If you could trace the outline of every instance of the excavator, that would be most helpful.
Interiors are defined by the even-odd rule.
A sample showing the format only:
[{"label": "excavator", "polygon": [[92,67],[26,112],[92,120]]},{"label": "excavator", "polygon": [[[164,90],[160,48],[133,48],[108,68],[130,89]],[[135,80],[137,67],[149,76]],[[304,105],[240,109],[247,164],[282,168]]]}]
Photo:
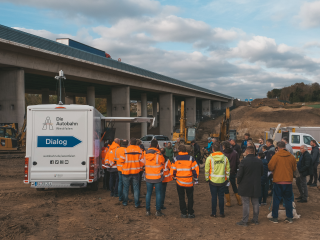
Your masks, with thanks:
[{"label": "excavator", "polygon": [[236,140],[237,135],[237,131],[235,130],[230,130],[231,117],[230,110],[229,108],[226,108],[226,111],[223,118],[221,122],[220,128],[220,132],[215,134],[210,134],[210,138],[211,137],[219,139],[220,142],[225,141],[231,139],[229,138]]},{"label": "excavator", "polygon": [[0,126],[0,154],[15,153],[16,153],[22,150],[20,149],[26,145],[25,141],[26,129],[26,119],[25,117],[23,125],[20,132],[19,133],[15,123],[9,124],[7,124]]},{"label": "excavator", "polygon": [[180,131],[176,131],[173,135],[172,141],[176,141],[178,139],[176,138],[184,139],[185,144],[191,144],[191,141],[195,139],[196,135],[196,128],[194,127],[186,127],[186,121],[185,114],[184,101],[181,101],[181,107],[180,126]]}]

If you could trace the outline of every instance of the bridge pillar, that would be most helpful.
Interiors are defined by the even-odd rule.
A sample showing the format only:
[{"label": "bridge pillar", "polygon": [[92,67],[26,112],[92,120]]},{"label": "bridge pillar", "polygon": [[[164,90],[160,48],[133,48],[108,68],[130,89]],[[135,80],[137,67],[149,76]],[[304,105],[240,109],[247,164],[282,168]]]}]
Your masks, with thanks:
[{"label": "bridge pillar", "polygon": [[[141,96],[141,117],[147,117],[147,95],[146,93],[142,93]],[[145,122],[143,123],[141,123],[141,137],[143,137],[143,136],[147,135],[147,123]]]},{"label": "bridge pillar", "polygon": [[[112,88],[112,116],[115,117],[130,117],[130,87],[126,86],[122,87],[116,87]],[[115,126],[116,130],[115,135],[115,137],[122,139],[130,139],[130,123],[116,123]]]},{"label": "bridge pillar", "polygon": [[70,95],[72,96],[66,96],[65,99],[65,104],[76,104],[76,96],[74,95]]},{"label": "bridge pillar", "polygon": [[42,104],[49,104],[49,90],[47,87],[46,89],[42,89]]},{"label": "bridge pillar", "polygon": [[158,123],[158,118],[157,120],[158,116],[158,100],[157,98],[153,98],[152,106],[153,108],[153,116],[155,119],[154,127],[157,127]]},{"label": "bridge pillar", "polygon": [[137,117],[141,117],[142,116],[141,113],[141,102],[137,101],[136,106],[137,107],[136,111]]},{"label": "bridge pillar", "polygon": [[24,119],[25,111],[25,74],[23,69],[16,69],[12,68],[2,69],[0,67],[0,123],[18,123],[18,128],[22,127]]},{"label": "bridge pillar", "polygon": [[226,109],[228,107],[232,107],[233,105],[233,98],[231,99],[229,99],[227,103],[222,103],[221,107],[222,109]]},{"label": "bridge pillar", "polygon": [[95,107],[95,88],[94,86],[91,86],[87,87],[87,95],[86,99],[87,105]]},{"label": "bridge pillar", "polygon": [[163,135],[167,136],[170,139],[172,139],[173,133],[173,110],[172,112],[173,104],[173,100],[172,93],[162,93],[164,94],[160,94],[160,101],[159,99],[160,105],[160,134]]},{"label": "bridge pillar", "polygon": [[209,116],[210,118],[211,114],[211,100],[202,100],[202,115]]},{"label": "bridge pillar", "polygon": [[185,110],[186,112],[186,126],[192,126],[196,124],[196,97],[188,97],[190,98],[186,98]]}]

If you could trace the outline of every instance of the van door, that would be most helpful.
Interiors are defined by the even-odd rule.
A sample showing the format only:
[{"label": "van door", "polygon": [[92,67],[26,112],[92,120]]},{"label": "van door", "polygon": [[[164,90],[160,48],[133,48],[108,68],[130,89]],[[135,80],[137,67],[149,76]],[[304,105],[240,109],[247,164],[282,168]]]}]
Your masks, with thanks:
[{"label": "van door", "polygon": [[292,147],[294,153],[297,153],[295,152],[300,151],[301,141],[301,137],[299,133],[290,133],[290,140],[289,140]]},{"label": "van door", "polygon": [[31,157],[30,181],[51,180],[55,181],[68,180],[87,180],[87,155],[88,157],[87,149],[88,127],[87,129],[88,114],[86,110],[79,111],[75,111],[63,109],[55,109],[51,110],[35,110],[32,112],[34,121],[32,126],[33,130],[32,137],[33,141]]}]

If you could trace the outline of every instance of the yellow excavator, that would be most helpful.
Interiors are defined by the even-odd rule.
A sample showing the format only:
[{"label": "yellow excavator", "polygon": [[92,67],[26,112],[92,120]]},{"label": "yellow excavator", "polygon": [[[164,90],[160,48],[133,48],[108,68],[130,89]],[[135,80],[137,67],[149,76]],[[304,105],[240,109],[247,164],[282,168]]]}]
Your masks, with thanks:
[{"label": "yellow excavator", "polygon": [[182,101],[181,103],[181,107],[180,126],[180,131],[176,131],[173,135],[172,141],[176,141],[178,139],[176,138],[184,139],[185,144],[191,144],[191,140],[195,140],[196,134],[196,128],[194,127],[186,127],[186,121],[185,114],[184,101]]},{"label": "yellow excavator", "polygon": [[20,132],[19,133],[15,123],[3,125],[4,126],[0,126],[0,154],[3,153],[9,153],[22,150],[20,149],[25,146],[26,125],[26,119],[25,119],[22,127]]},{"label": "yellow excavator", "polygon": [[215,134],[210,134],[210,138],[211,137],[219,139],[220,142],[225,141],[231,139],[229,138],[236,140],[237,134],[236,130],[230,130],[231,118],[230,109],[228,108],[227,107],[223,118],[221,122],[220,128],[220,132]]}]

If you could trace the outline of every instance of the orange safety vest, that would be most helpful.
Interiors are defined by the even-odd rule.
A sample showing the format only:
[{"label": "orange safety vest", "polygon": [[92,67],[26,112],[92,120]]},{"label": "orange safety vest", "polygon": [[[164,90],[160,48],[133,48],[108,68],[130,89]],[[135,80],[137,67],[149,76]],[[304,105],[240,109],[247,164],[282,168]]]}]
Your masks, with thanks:
[{"label": "orange safety vest", "polygon": [[172,165],[171,170],[172,174],[176,177],[176,180],[177,184],[183,187],[192,187],[193,185],[193,173],[194,171],[197,179],[199,175],[199,167],[196,162],[195,159],[186,152],[179,152],[178,156],[174,157],[174,162]]},{"label": "orange safety vest", "polygon": [[170,160],[166,160],[168,161],[165,163],[163,172],[164,178],[162,182],[167,183],[165,182],[169,182],[173,180],[173,177],[171,173],[170,174],[171,164]]},{"label": "orange safety vest", "polygon": [[163,157],[158,149],[154,148],[149,148],[145,155],[145,175],[146,179],[153,180],[158,180],[162,178],[165,161],[164,157]]},{"label": "orange safety vest", "polygon": [[125,160],[122,166],[122,173],[123,175],[138,174],[141,170],[142,169],[144,164],[144,160],[142,151],[139,146],[134,145],[130,145],[124,150],[125,152]]},{"label": "orange safety vest", "polygon": [[117,168],[116,161],[117,161],[116,154],[117,149],[120,147],[118,143],[113,142],[109,148],[109,149],[105,157],[105,164],[106,168],[111,168],[115,169]]},{"label": "orange safety vest", "polygon": [[122,172],[122,168],[123,164],[125,161],[125,151],[126,147],[122,147],[118,148],[116,153],[117,161],[117,167],[118,171]]}]

